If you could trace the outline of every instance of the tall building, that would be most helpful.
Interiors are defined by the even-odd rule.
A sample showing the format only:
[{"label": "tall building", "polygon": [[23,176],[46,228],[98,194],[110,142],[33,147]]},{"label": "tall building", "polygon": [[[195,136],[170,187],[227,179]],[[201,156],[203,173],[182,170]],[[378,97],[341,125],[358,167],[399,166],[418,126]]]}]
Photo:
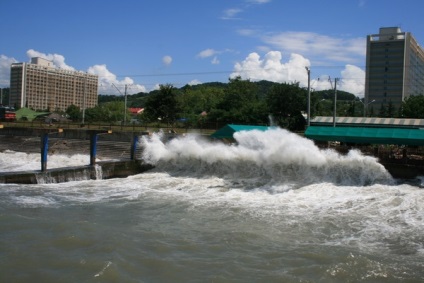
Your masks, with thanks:
[{"label": "tall building", "polygon": [[64,111],[71,105],[77,106],[81,109],[91,108],[97,105],[98,101],[98,76],[89,74],[82,72],[59,69],[54,67],[51,61],[39,57],[31,58],[31,63],[15,63],[11,65],[10,86],[10,105],[17,107],[27,107],[36,110],[44,110],[55,111],[60,110]]},{"label": "tall building", "polygon": [[402,102],[411,95],[424,95],[424,52],[410,32],[402,32],[399,27],[384,27],[379,29],[379,34],[367,35],[366,71],[365,92],[365,106],[372,107],[377,111],[383,106],[386,107],[391,103],[395,109],[398,109]]}]

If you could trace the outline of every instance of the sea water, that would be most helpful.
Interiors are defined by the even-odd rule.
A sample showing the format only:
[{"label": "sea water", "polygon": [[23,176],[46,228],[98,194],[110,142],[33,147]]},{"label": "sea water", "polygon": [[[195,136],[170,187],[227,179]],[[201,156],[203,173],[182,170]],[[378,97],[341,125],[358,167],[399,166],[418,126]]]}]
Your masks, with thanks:
[{"label": "sea water", "polygon": [[[208,141],[192,134],[165,142],[161,134],[141,139],[144,161],[155,165],[155,170],[121,179],[77,181],[57,184],[16,185],[0,184],[0,282],[424,282],[424,192],[420,185],[413,186],[395,181],[377,160],[355,151],[343,156],[333,151],[319,149],[310,141],[279,128],[263,132],[257,131],[235,133],[236,143],[230,144]],[[14,171],[9,157],[15,157],[17,170],[28,165],[38,157],[16,152],[2,152],[0,156],[0,170]],[[70,157],[56,156],[49,159],[52,167],[58,167]],[[75,156],[71,162],[86,164],[85,157]]]}]

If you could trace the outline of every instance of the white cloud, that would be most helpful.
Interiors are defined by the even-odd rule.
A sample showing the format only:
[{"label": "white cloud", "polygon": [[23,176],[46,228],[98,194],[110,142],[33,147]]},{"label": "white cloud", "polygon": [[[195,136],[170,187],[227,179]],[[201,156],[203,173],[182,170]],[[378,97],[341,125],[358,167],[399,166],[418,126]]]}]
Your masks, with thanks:
[{"label": "white cloud", "polygon": [[8,57],[4,55],[0,55],[0,88],[9,87],[10,83],[10,72],[11,64],[13,63],[17,63],[17,60],[13,58]]},{"label": "white cloud", "polygon": [[187,84],[190,85],[195,85],[202,84],[202,82],[196,79],[191,81]]},{"label": "white cloud", "polygon": [[242,9],[234,8],[230,9],[228,9],[223,12],[223,13],[222,19],[228,20],[229,19],[236,19],[236,16],[243,11]]},{"label": "white cloud", "polygon": [[[301,55],[292,53],[287,63],[282,63],[282,54],[278,51],[269,51],[262,59],[258,53],[250,53],[243,62],[237,62],[234,67],[234,72],[229,76],[233,78],[239,76],[245,79],[249,79],[254,81],[265,80],[282,83],[290,83],[299,82],[302,87],[307,87],[307,73],[305,67],[311,67],[310,61]],[[360,96],[364,96],[364,90],[365,72],[358,67],[351,65],[346,65],[345,69],[341,72],[341,78],[337,88],[354,94]],[[311,87],[317,90],[323,90],[332,88],[331,84],[328,79],[329,75],[322,75],[319,79],[311,79]]]},{"label": "white cloud", "polygon": [[201,58],[205,58],[213,56],[218,53],[219,53],[219,52],[213,49],[210,48],[206,49],[202,51],[198,54],[195,56]]},{"label": "white cloud", "polygon": [[28,57],[31,58],[36,57],[40,57],[48,60],[52,62],[54,66],[61,69],[70,70],[74,71],[75,69],[65,63],[65,57],[59,54],[47,54],[36,51],[32,49],[31,49],[26,52]]},{"label": "white cloud", "polygon": [[341,72],[341,78],[340,89],[346,91],[350,92],[359,96],[362,97],[364,96],[365,76],[365,71],[356,66],[352,65],[346,65],[345,69]]},{"label": "white cloud", "polygon": [[271,2],[271,0],[247,0],[247,2],[257,4],[263,4]]},{"label": "white cloud", "polygon": [[163,64],[167,66],[169,66],[172,62],[173,60],[171,56],[167,55],[163,57],[162,60]]},{"label": "white cloud", "polygon": [[320,56],[324,60],[328,60],[342,62],[353,62],[358,60],[358,57],[362,58],[365,54],[366,48],[365,49],[366,42],[365,38],[351,38],[347,39],[328,36],[310,32],[283,32],[278,34],[262,36],[262,40],[266,43],[280,50],[290,53],[300,53],[306,56]]},{"label": "white cloud", "polygon": [[230,75],[231,77],[240,76],[245,79],[258,80],[267,80],[275,82],[301,82],[308,78],[305,68],[310,66],[309,60],[298,54],[292,54],[288,62],[286,63],[282,63],[282,54],[278,51],[269,51],[262,60],[259,54],[255,53],[249,54],[247,58],[240,63],[236,63],[234,67],[234,72]]},{"label": "white cloud", "polygon": [[315,79],[311,78],[311,88],[315,90],[328,90],[333,88],[334,80],[334,78],[332,78],[332,82],[330,82],[330,77],[327,75],[320,75],[319,77]]},{"label": "white cloud", "polygon": [[237,33],[243,36],[252,36],[256,35],[258,31],[253,29],[241,29],[237,30]]},{"label": "white cloud", "polygon": [[220,64],[220,62],[218,58],[217,57],[216,55],[212,60],[211,63],[215,65],[218,64]]},{"label": "white cloud", "polygon": [[127,94],[133,94],[141,92],[147,92],[145,86],[134,83],[133,79],[126,77],[121,80],[118,80],[116,75],[109,71],[106,65],[102,64],[103,65],[95,65],[89,68],[87,72],[90,74],[99,75],[99,94],[114,94],[119,95],[125,93],[125,86],[127,86]]},{"label": "white cloud", "polygon": [[208,58],[213,56],[213,59],[211,60],[211,64],[220,64],[220,61],[217,55],[220,54],[227,53],[231,53],[235,51],[231,49],[217,50],[216,50],[209,48],[200,52],[195,56],[198,58],[202,58],[200,59]]}]

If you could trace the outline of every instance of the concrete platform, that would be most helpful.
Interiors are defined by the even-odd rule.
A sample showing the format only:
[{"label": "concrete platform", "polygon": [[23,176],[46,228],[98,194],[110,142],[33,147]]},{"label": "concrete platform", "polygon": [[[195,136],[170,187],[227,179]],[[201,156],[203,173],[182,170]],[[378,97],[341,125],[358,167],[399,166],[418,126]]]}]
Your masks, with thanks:
[{"label": "concrete platform", "polygon": [[93,166],[88,166],[68,167],[51,169],[44,172],[38,170],[34,171],[12,172],[0,173],[0,183],[30,184],[51,183],[57,183],[82,180],[121,178],[142,173],[153,168],[153,165],[143,164],[139,161],[108,161],[104,162],[99,162]]}]

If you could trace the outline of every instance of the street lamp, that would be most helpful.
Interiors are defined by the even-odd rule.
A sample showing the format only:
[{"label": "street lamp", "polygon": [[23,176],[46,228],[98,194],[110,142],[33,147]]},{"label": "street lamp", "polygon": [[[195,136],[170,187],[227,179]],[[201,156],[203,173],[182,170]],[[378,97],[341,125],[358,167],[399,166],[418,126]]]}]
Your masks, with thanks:
[{"label": "street lamp", "polygon": [[308,79],[308,91],[307,108],[307,125],[309,128],[310,124],[310,113],[311,115],[310,106],[311,93],[310,82],[310,69],[309,67],[305,67],[306,71],[307,71]]},{"label": "street lamp", "polygon": [[[339,79],[340,78],[335,78],[334,81],[334,101],[333,118],[333,127],[336,127],[336,119],[337,103],[337,83]],[[333,87],[332,82],[330,77],[329,76],[329,81],[331,85],[332,89]]]},{"label": "street lamp", "polygon": [[375,99],[365,104],[362,100],[358,100],[363,104],[364,108],[363,113],[363,117],[366,117],[366,110],[369,104],[370,104],[376,101]]}]

